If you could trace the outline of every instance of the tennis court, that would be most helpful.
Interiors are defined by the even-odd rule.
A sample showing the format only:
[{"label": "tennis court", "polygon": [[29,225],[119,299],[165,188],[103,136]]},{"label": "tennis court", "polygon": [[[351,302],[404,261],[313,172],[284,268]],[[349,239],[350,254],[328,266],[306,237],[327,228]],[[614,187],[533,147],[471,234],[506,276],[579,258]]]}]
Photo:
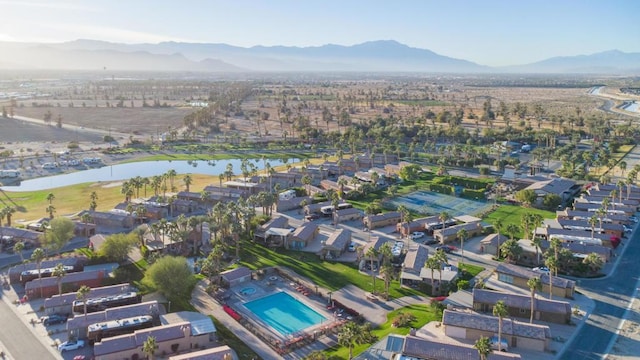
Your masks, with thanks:
[{"label": "tennis court", "polygon": [[438,193],[426,191],[418,191],[407,195],[397,197],[389,202],[395,206],[403,205],[409,210],[426,215],[436,215],[446,211],[452,216],[469,215],[475,215],[483,212],[491,208],[491,204],[483,201],[476,201]]}]

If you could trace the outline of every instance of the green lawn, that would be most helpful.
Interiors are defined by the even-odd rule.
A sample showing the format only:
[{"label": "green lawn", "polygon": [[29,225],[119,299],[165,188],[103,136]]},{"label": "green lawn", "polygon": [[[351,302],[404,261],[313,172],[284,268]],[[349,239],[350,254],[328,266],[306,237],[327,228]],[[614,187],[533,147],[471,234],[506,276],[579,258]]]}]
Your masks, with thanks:
[{"label": "green lawn", "polygon": [[[376,337],[377,341],[390,334],[407,335],[410,331],[410,327],[419,328],[432,321],[440,321],[442,316],[441,312],[436,310],[427,304],[416,304],[393,311],[387,314],[387,321],[378,328],[373,330],[372,334]],[[400,312],[405,313],[410,313],[415,316],[415,320],[407,327],[401,327],[397,328],[392,326],[393,321]],[[325,353],[332,359],[348,359],[348,348],[337,345],[326,350]],[[354,346],[353,352],[354,356],[361,353],[370,347],[372,344],[363,344]]]},{"label": "green lawn", "polygon": [[[251,242],[245,242],[241,264],[252,269],[274,266],[284,266],[309,279],[319,286],[334,291],[347,285],[352,284],[366,291],[372,291],[372,277],[359,273],[355,264],[346,264],[337,262],[323,261],[315,254],[305,253],[280,249],[274,251]],[[390,287],[390,298],[417,295],[425,295],[415,290],[401,287],[398,281],[393,281]],[[380,279],[376,279],[376,290],[379,294],[384,292],[384,282]]]},{"label": "green lawn", "polygon": [[[532,208],[525,208],[520,206],[508,205],[502,205],[482,220],[484,220],[492,224],[498,219],[502,219],[502,232],[504,235],[506,227],[510,224],[514,224],[521,228],[521,219],[523,214],[528,213],[540,214],[544,219],[552,219],[556,217],[555,212]],[[515,235],[522,238],[523,235],[523,230],[522,229]]]}]

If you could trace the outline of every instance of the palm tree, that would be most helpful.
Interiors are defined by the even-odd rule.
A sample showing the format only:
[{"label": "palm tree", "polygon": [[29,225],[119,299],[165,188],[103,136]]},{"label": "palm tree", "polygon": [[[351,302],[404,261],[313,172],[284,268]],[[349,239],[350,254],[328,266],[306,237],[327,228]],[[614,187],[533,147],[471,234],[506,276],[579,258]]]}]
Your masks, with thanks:
[{"label": "palm tree", "polygon": [[92,221],[92,218],[90,214],[88,213],[83,213],[80,218],[82,222],[83,223],[84,223],[85,236],[88,237],[89,232],[87,224]]},{"label": "palm tree", "polygon": [[440,269],[441,265],[439,260],[434,256],[432,256],[427,259],[424,266],[425,268],[430,269],[431,273],[430,284],[431,282],[431,293],[433,297],[434,291],[434,272],[436,269]]},{"label": "palm tree", "polygon": [[589,267],[590,272],[595,273],[599,272],[603,265],[603,260],[595,253],[589,253],[583,260],[583,264],[587,265],[588,269]]},{"label": "palm tree", "polygon": [[549,299],[552,300],[553,290],[553,276],[554,272],[557,272],[558,265],[558,261],[556,257],[552,256],[550,256],[545,259],[545,265],[549,270],[548,274],[549,280]]},{"label": "palm tree", "polygon": [[466,229],[460,229],[457,233],[457,237],[460,239],[461,243],[461,248],[460,246],[461,252],[461,257],[460,264],[462,265],[464,262],[464,241],[469,237],[468,233]]},{"label": "palm tree", "polygon": [[513,239],[509,239],[502,244],[500,249],[502,253],[506,256],[509,261],[515,263],[523,251],[521,246],[519,245],[517,241]]},{"label": "palm tree", "polygon": [[376,278],[376,273],[374,270],[374,259],[376,259],[378,255],[378,251],[372,246],[370,246],[365,255],[370,259],[371,272],[373,285],[372,294],[375,294],[376,292],[375,282]]},{"label": "palm tree", "polygon": [[46,198],[46,199],[49,203],[51,205],[53,200],[55,199],[55,195],[52,193],[48,193],[47,197]]},{"label": "palm tree", "polygon": [[45,211],[48,213],[49,217],[49,219],[53,219],[54,218],[54,214],[56,210],[55,206],[54,206],[50,204],[46,207]]},{"label": "palm tree", "polygon": [[500,250],[501,242],[500,244],[501,238],[501,232],[503,225],[503,220],[499,218],[494,221],[494,227],[498,236],[497,237],[497,241],[498,241],[496,249],[496,258],[500,260]]},{"label": "palm tree", "polygon": [[513,240],[515,236],[520,230],[519,226],[515,224],[508,224],[506,228],[506,231],[509,236],[511,240]]},{"label": "palm tree", "polygon": [[448,260],[447,255],[444,251],[440,249],[435,252],[434,256],[437,260],[439,264],[438,270],[439,274],[439,283],[442,284],[442,268],[446,263],[448,266]]},{"label": "palm tree", "polygon": [[[41,248],[36,248],[31,255],[31,260],[35,262],[37,266],[38,276],[39,281],[41,278],[41,265],[46,255],[44,250]],[[40,286],[41,297],[43,297],[43,286]]]},{"label": "palm tree", "polygon": [[488,355],[491,353],[491,343],[488,337],[481,336],[474,344],[474,348],[479,351],[478,352],[480,357],[480,360],[487,360]]},{"label": "palm tree", "polygon": [[183,178],[183,182],[184,182],[186,188],[186,192],[189,192],[190,190],[190,186],[193,182],[193,180],[190,174],[186,174]]},{"label": "palm tree", "polygon": [[536,264],[539,264],[540,262],[540,253],[542,240],[538,237],[534,237],[531,241],[531,245],[535,247],[536,251]]},{"label": "palm tree", "polygon": [[439,219],[442,223],[442,228],[444,231],[446,222],[451,219],[451,217],[449,213],[445,211],[444,211],[440,213],[439,218]]},{"label": "palm tree", "polygon": [[392,281],[395,275],[395,270],[391,264],[385,262],[381,268],[380,271],[383,276],[384,283],[385,299],[389,300],[389,293],[391,281]]},{"label": "palm tree", "polygon": [[87,302],[89,295],[91,291],[91,288],[85,285],[82,285],[79,289],[76,294],[76,299],[81,300],[83,303],[83,309],[85,320],[87,316]]},{"label": "palm tree", "polygon": [[2,211],[3,212],[7,222],[6,223],[8,227],[11,227],[11,220],[12,216],[16,211],[16,209],[10,206],[6,206]]},{"label": "palm tree", "polygon": [[23,249],[24,251],[25,246],[24,242],[20,241],[14,245],[14,252],[17,252],[21,259],[21,263],[24,264],[25,260],[24,259]]},{"label": "palm tree", "polygon": [[157,347],[156,337],[152,336],[148,336],[144,343],[143,344],[143,352],[147,355],[149,359],[153,360],[155,357],[155,351]]},{"label": "palm tree", "polygon": [[499,321],[498,322],[498,351],[502,351],[501,347],[501,343],[502,329],[503,318],[507,316],[508,314],[507,306],[505,304],[503,300],[500,300],[494,305],[493,310],[493,315],[498,317]]},{"label": "palm tree", "polygon": [[589,225],[590,223],[591,229],[591,238],[594,239],[595,227],[598,221],[598,219],[596,215],[592,215],[588,220]]},{"label": "palm tree", "polygon": [[63,264],[62,263],[58,263],[54,268],[53,273],[52,272],[53,277],[56,277],[56,281],[58,286],[59,294],[60,296],[62,293],[62,281],[65,275],[66,275],[66,271]]},{"label": "palm tree", "polygon": [[353,347],[357,344],[362,344],[371,342],[373,338],[371,331],[370,324],[358,325],[357,323],[350,321],[345,324],[340,330],[338,337],[338,343],[343,346],[348,347],[349,351],[349,359],[353,359]]},{"label": "palm tree", "polygon": [[531,293],[530,292],[531,298],[531,306],[530,323],[533,323],[534,312],[535,308],[535,292],[541,290],[542,284],[542,283],[539,277],[532,277],[527,281],[527,285],[530,289]]}]

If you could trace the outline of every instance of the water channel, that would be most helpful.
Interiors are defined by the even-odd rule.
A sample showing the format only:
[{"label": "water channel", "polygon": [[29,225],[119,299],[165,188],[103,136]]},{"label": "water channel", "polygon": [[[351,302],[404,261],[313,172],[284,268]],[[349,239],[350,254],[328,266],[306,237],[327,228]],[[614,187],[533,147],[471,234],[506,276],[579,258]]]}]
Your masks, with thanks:
[{"label": "water channel", "polygon": [[[240,174],[241,160],[237,159],[206,161],[205,160],[189,161],[164,160],[127,163],[107,166],[57,175],[37,178],[22,181],[18,185],[0,187],[2,190],[18,192],[27,191],[37,191],[90,182],[105,182],[125,180],[138,176],[145,177],[150,177],[163,174],[170,170],[175,170],[177,174],[193,174],[216,175],[225,172],[228,163],[232,164],[234,174]],[[251,159],[248,161],[259,170],[263,170],[265,163],[260,159]],[[265,160],[273,167],[283,165],[284,161],[276,159]],[[299,162],[297,158],[287,160],[292,163]]]}]

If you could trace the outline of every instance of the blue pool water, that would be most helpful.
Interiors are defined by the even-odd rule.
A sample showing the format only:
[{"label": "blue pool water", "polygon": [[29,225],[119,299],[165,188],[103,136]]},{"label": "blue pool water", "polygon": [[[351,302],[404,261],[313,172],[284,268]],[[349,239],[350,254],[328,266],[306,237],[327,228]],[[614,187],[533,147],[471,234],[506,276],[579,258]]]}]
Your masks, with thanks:
[{"label": "blue pool water", "polygon": [[258,317],[282,335],[287,335],[304,329],[322,322],[327,319],[314,310],[297,300],[290,295],[284,292],[280,292],[244,304],[246,307]]}]

